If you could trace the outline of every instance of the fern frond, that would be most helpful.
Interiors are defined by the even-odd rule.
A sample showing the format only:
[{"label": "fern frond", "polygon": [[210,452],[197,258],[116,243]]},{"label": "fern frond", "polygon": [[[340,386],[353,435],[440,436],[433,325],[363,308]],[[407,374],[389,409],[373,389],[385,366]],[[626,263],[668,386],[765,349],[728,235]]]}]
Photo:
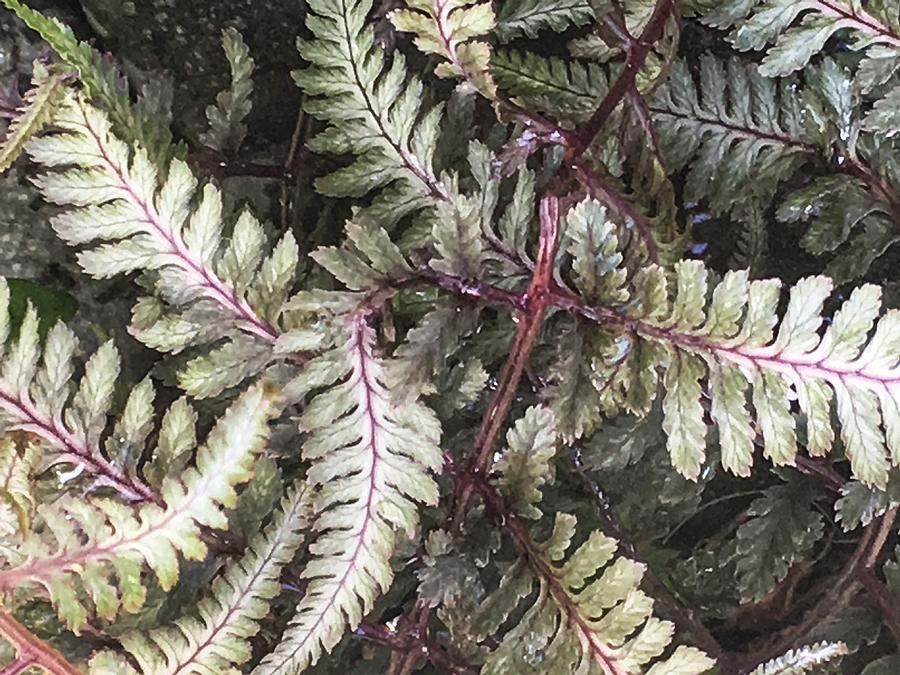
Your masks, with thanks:
[{"label": "fern frond", "polygon": [[231,75],[231,88],[219,93],[216,99],[216,105],[207,106],[206,114],[210,129],[200,137],[201,142],[214,150],[228,154],[237,153],[248,131],[244,122],[252,107],[253,76],[254,62],[240,33],[235,28],[226,28],[222,34],[222,46],[229,64]]},{"label": "fern frond", "polygon": [[888,50],[896,57],[900,51],[900,17],[893,2],[880,0],[863,4],[854,0],[809,0],[802,2],[791,0],[730,0],[723,3],[712,4],[700,19],[719,29],[741,24],[728,38],[739,51],[760,50],[773,43],[762,62],[759,72],[766,77],[785,75],[802,68],[823,49],[827,41],[837,32],[847,29],[852,37],[848,44],[850,48],[861,50],[874,45],[873,54],[862,61],[862,68],[875,70],[875,64],[865,62],[869,59],[884,59]]},{"label": "fern frond", "polygon": [[790,650],[785,654],[759,666],[750,673],[750,675],[800,675],[819,672],[820,667],[838,660],[849,652],[847,645],[841,642],[822,642]]},{"label": "fern frond", "polygon": [[659,659],[673,637],[674,625],[652,616],[653,600],[638,588],[646,567],[617,553],[617,541],[596,530],[575,550],[567,556],[576,528],[575,516],[557,514],[552,534],[545,542],[534,544],[505,574],[497,591],[486,598],[478,608],[474,621],[475,635],[483,638],[501,628],[513,612],[522,617],[502,636],[500,645],[490,653],[482,670],[485,675],[498,675],[512,672],[531,673],[576,673],[612,675],[625,675],[642,672],[655,675],[698,675],[713,667],[714,661],[696,648],[680,646],[666,659]]},{"label": "fern frond", "polygon": [[727,263],[730,269],[747,269],[752,278],[757,278],[765,261],[765,256],[768,250],[768,237],[767,220],[764,210],[760,204],[750,201],[745,205],[734,210],[735,227],[739,228],[733,250]]},{"label": "fern frond", "polygon": [[334,348],[309,362],[302,376],[306,391],[327,388],[311,400],[300,421],[309,436],[302,449],[304,459],[313,463],[306,477],[316,488],[314,529],[320,534],[310,548],[314,558],[301,574],[310,582],[280,643],[253,672],[258,674],[296,672],[315,662],[338,643],[349,623],[351,629],[357,626],[380,592],[386,592],[393,577],[389,562],[398,529],[411,536],[418,520],[415,502],[434,504],[438,496],[436,484],[428,473],[440,470],[443,458],[439,447],[440,425],[432,412],[416,400],[398,404],[383,383],[391,380],[392,362],[375,357],[375,334],[363,312],[335,318]]},{"label": "fern frond", "polygon": [[115,463],[115,457],[101,451],[100,438],[104,430],[120,365],[118,352],[110,341],[102,345],[87,362],[77,390],[73,395],[71,382],[75,371],[73,359],[77,344],[74,333],[60,322],[50,331],[41,349],[37,313],[29,303],[15,341],[4,351],[4,344],[10,332],[9,309],[9,288],[6,280],[0,277],[0,428],[30,432],[45,443],[44,463],[48,464],[69,463],[93,476],[99,486],[108,485],[130,500],[153,500],[157,497],[147,485]]},{"label": "fern frond", "polygon": [[408,75],[402,55],[396,53],[389,67],[380,48],[376,45],[372,27],[365,22],[373,4],[372,0],[311,0],[306,24],[317,39],[297,42],[300,54],[312,67],[294,73],[295,82],[311,97],[306,104],[306,111],[331,126],[310,143],[315,151],[355,155],[355,161],[349,166],[317,180],[316,187],[322,194],[339,197],[362,197],[379,188],[387,188],[376,197],[370,213],[375,220],[387,227],[407,214],[448,198],[447,189],[435,173],[433,161],[442,113],[441,105],[423,112],[423,85],[419,79]]},{"label": "fern frond", "polygon": [[[822,309],[832,290],[832,280],[821,276],[802,279],[791,290],[789,303],[779,325],[777,310],[780,284],[777,280],[749,281],[746,271],[728,272],[708,297],[707,269],[698,260],[677,263],[670,279],[656,266],[639,272],[635,291],[626,309],[601,313],[633,334],[632,346],[645,340],[665,349],[664,404],[667,444],[676,468],[687,477],[697,478],[703,461],[707,427],[701,402],[701,380],[707,376],[711,418],[718,428],[723,467],[741,476],[750,473],[755,435],[760,432],[765,455],[777,465],[793,464],[797,446],[792,400],[807,419],[806,445],[810,453],[823,456],[833,446],[832,403],[841,426],[842,442],[855,476],[868,485],[884,487],[891,462],[900,464],[900,419],[897,397],[900,382],[898,330],[900,311],[890,310],[880,318],[881,288],[871,285],[857,287],[822,332]],[[746,399],[750,391],[757,422],[754,426]]]},{"label": "fern frond", "polygon": [[465,86],[471,86],[489,99],[493,99],[496,88],[490,76],[489,67],[491,48],[489,44],[472,39],[485,36],[493,29],[495,21],[492,3],[475,0],[406,0],[407,9],[396,10],[388,16],[397,31],[415,33],[414,43],[424,54],[435,54],[448,61],[437,66],[435,73],[440,77],[461,78]]},{"label": "fern frond", "polygon": [[782,222],[809,222],[809,226],[800,241],[801,245],[812,254],[819,255],[832,252],[845,245],[828,264],[827,271],[839,283],[850,281],[864,275],[877,257],[898,240],[889,205],[875,198],[869,189],[848,175],[819,176],[808,184],[789,193],[779,207],[775,215]]},{"label": "fern frond", "polygon": [[212,593],[201,600],[196,609],[165,626],[154,629],[145,634],[130,631],[118,639],[145,673],[157,675],[220,673],[231,667],[245,663],[251,656],[249,640],[258,630],[258,622],[268,614],[270,601],[281,591],[279,576],[283,567],[292,559],[303,539],[309,503],[309,491],[303,486],[294,486],[283,500],[280,511],[271,524],[251,541],[245,553],[238,559],[229,563],[213,583]]},{"label": "fern frond", "polygon": [[19,533],[29,532],[36,505],[36,500],[32,490],[32,472],[36,469],[41,458],[39,444],[27,439],[20,451],[15,433],[0,435],[0,541]]},{"label": "fern frond", "polygon": [[824,533],[824,522],[822,516],[811,504],[816,493],[802,485],[793,484],[774,486],[766,490],[763,496],[754,500],[747,510],[748,520],[739,526],[736,535],[736,570],[737,586],[743,600],[747,602],[760,600],[785,578],[794,563],[804,559]]},{"label": "fern frond", "polygon": [[19,113],[8,126],[7,134],[0,149],[0,173],[7,171],[21,154],[27,142],[49,123],[64,92],[66,78],[65,74],[48,72],[37,63],[35,69],[32,86],[24,96],[23,106],[17,111]]},{"label": "fern frond", "polygon": [[542,500],[541,487],[553,479],[554,469],[551,462],[556,450],[556,436],[553,414],[548,408],[535,406],[528,409],[507,433],[507,445],[494,466],[497,477],[495,482],[501,494],[505,496],[512,509],[522,516],[536,519],[542,515],[536,505]]},{"label": "fern frond", "polygon": [[66,495],[53,504],[45,504],[37,510],[42,529],[22,538],[16,561],[0,570],[0,592],[7,594],[37,587],[49,596],[62,620],[76,633],[84,626],[89,613],[83,598],[89,598],[98,617],[113,621],[120,609],[134,613],[143,605],[147,591],[141,580],[143,564],[151,568],[164,591],[172,587],[178,578],[178,552],[188,559],[203,560],[207,549],[200,537],[200,526],[223,529],[229,524],[223,510],[236,504],[235,486],[250,480],[255,457],[263,448],[267,435],[267,420],[273,414],[272,393],[266,386],[256,385],[240,397],[221,418],[196,456],[196,466],[187,469],[178,477],[167,477],[161,485],[162,504],[143,504],[135,508],[105,498],[77,498]]},{"label": "fern frond", "polygon": [[133,152],[113,133],[109,117],[70,91],[53,120],[61,132],[32,140],[27,151],[42,166],[63,169],[42,174],[34,180],[48,201],[73,208],[53,218],[52,225],[59,236],[70,244],[82,248],[76,259],[87,273],[99,278],[142,270],[158,270],[157,291],[173,309],[165,313],[161,303],[145,299],[136,308],[132,334],[159,351],[173,352],[227,338],[228,342],[181,373],[180,383],[191,395],[210,396],[259,372],[271,354],[271,347],[280,333],[275,322],[291,284],[298,259],[298,247],[289,233],[264,257],[266,239],[261,224],[246,211],[239,216],[227,245],[223,237],[222,200],[217,188],[207,184],[198,194],[197,181],[186,164],[177,158],[169,164],[165,181],[160,182],[157,169],[142,146],[136,146]]},{"label": "fern frond", "polygon": [[90,99],[94,101],[110,115],[117,131],[131,142],[140,142],[154,160],[161,161],[171,154],[171,134],[166,126],[150,111],[131,104],[124,78],[111,61],[95,50],[87,42],[79,41],[69,27],[52,17],[47,17],[16,0],[2,0],[5,7],[15,13],[26,25],[39,34],[58,55],[63,64],[76,72]]},{"label": "fern frond", "polygon": [[607,73],[601,64],[559,59],[555,57],[543,57],[529,52],[503,51],[495,53],[491,60],[491,69],[499,87],[532,109],[577,121],[589,117],[607,91],[609,86]]},{"label": "fern frond", "polygon": [[779,84],[760,75],[757,68],[735,58],[725,62],[706,53],[700,60],[700,82],[696,84],[687,62],[679,60],[674,63],[670,77],[651,100],[651,112],[662,141],[668,168],[676,171],[689,167],[684,193],[687,200],[697,202],[707,199],[715,212],[722,213],[752,197],[763,203],[771,199],[780,182],[789,177],[816,149],[803,130],[796,94],[787,83]]},{"label": "fern frond", "polygon": [[588,0],[506,0],[501,3],[495,30],[497,37],[504,43],[522,35],[535,39],[541,30],[549,29],[555,32],[562,32],[570,26],[581,26],[590,22],[595,16]]}]

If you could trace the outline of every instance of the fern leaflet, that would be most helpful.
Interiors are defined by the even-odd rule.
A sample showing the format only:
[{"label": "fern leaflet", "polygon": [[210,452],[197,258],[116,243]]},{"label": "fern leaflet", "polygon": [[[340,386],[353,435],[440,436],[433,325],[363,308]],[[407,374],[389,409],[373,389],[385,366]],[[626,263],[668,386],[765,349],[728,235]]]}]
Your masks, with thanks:
[{"label": "fern leaflet", "polygon": [[9,309],[9,288],[6,280],[0,277],[0,429],[25,431],[35,435],[45,446],[46,464],[67,463],[95,478],[95,486],[111,486],[128,500],[155,500],[156,496],[150,487],[115,463],[115,457],[101,450],[100,439],[112,401],[113,389],[120,367],[119,355],[111,342],[104,343],[86,363],[77,391],[72,396],[71,381],[74,375],[73,359],[77,344],[74,333],[61,322],[49,331],[42,351],[39,340],[37,312],[29,305],[16,337],[4,354],[4,345],[10,332]]},{"label": "fern leaflet", "polygon": [[24,104],[19,111],[19,115],[11,122],[7,130],[7,135],[0,150],[0,173],[7,171],[21,154],[26,143],[46,125],[52,118],[55,108],[63,94],[66,77],[62,74],[48,72],[38,64],[35,69],[32,86],[24,97]]},{"label": "fern leaflet", "polygon": [[[672,639],[673,625],[652,615],[653,601],[638,588],[645,569],[643,565],[616,554],[617,542],[598,531],[592,532],[582,544],[565,559],[575,533],[576,518],[567,514],[558,514],[550,537],[542,543],[533,542],[527,535],[516,539],[532,543],[505,574],[498,589],[481,603],[474,620],[474,634],[483,638],[499,629],[515,611],[525,613],[503,636],[500,645],[490,653],[482,671],[486,675],[499,675],[511,672],[627,675],[642,672],[654,675],[700,675],[713,666],[715,662],[696,648],[680,646],[668,657],[645,669],[649,663],[658,659]],[[530,663],[535,650],[539,653],[539,669]],[[522,527],[519,522],[510,522],[511,529]]]},{"label": "fern leaflet", "polygon": [[303,446],[303,458],[313,463],[308,473],[308,481],[316,487],[314,528],[320,535],[309,548],[315,557],[302,572],[310,582],[280,643],[254,672],[258,674],[296,672],[315,662],[338,643],[348,622],[355,629],[379,593],[388,590],[392,577],[389,560],[394,547],[396,528],[411,536],[417,521],[415,501],[432,504],[437,500],[437,486],[427,472],[438,472],[443,461],[439,447],[440,425],[432,412],[415,400],[398,404],[382,383],[390,380],[391,362],[375,357],[375,334],[363,312],[336,317],[334,348],[309,362],[302,376],[302,389],[328,388],[311,400],[303,414],[300,425],[310,434]]},{"label": "fern leaflet", "polygon": [[[832,400],[841,426],[842,442],[856,477],[867,484],[884,487],[891,463],[900,463],[900,417],[898,410],[900,344],[897,339],[900,312],[890,309],[880,320],[881,288],[865,284],[853,292],[820,336],[823,306],[832,289],[832,281],[824,276],[804,278],[791,289],[789,304],[776,333],[780,281],[774,280],[749,281],[746,271],[728,272],[714,289],[707,308],[707,270],[699,261],[683,261],[674,266],[672,302],[667,299],[669,278],[656,266],[638,273],[635,292],[624,310],[582,310],[588,317],[620,325],[633,334],[629,349],[644,340],[665,349],[664,403],[666,440],[676,468],[689,478],[697,478],[704,456],[706,428],[701,405],[701,379],[709,375],[710,413],[719,430],[723,467],[741,476],[750,473],[756,431],[761,432],[765,455],[776,464],[792,464],[797,450],[795,420],[787,403],[793,399],[806,417],[806,446],[812,455],[827,454],[834,440],[831,419]],[[754,429],[746,399],[751,388],[757,423]]]}]

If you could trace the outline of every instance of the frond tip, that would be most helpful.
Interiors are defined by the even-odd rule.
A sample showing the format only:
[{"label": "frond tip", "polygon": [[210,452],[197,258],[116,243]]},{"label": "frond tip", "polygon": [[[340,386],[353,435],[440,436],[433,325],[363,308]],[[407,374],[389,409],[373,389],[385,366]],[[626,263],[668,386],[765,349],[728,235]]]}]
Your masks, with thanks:
[{"label": "frond tip", "polygon": [[280,643],[254,672],[258,675],[295,672],[317,661],[323,652],[330,651],[341,638],[348,623],[354,629],[371,608],[377,596],[389,588],[393,576],[389,563],[398,529],[411,537],[417,524],[416,502],[435,504],[438,498],[437,485],[428,473],[438,471],[443,461],[439,446],[440,428],[436,416],[419,401],[397,402],[383,384],[391,380],[392,362],[375,357],[375,334],[363,312],[335,318],[334,348],[308,363],[299,386],[309,391],[325,387],[325,391],[311,400],[300,423],[310,434],[302,449],[304,458],[312,463],[307,479],[319,489],[315,501],[317,540],[309,547],[314,557],[302,573],[310,582]]},{"label": "frond tip", "polygon": [[[667,298],[670,281],[663,270],[653,267],[639,273],[630,311],[610,313],[609,320],[629,328],[639,340],[665,348],[664,407],[668,445],[675,467],[688,478],[697,478],[704,456],[706,425],[701,399],[701,380],[708,375],[709,413],[718,430],[723,466],[738,475],[748,475],[752,462],[755,437],[759,431],[765,455],[777,465],[792,465],[798,448],[793,406],[806,417],[805,445],[812,455],[825,455],[836,438],[832,426],[832,403],[841,428],[841,439],[856,478],[869,485],[884,487],[890,466],[900,464],[900,310],[891,309],[880,318],[881,288],[870,284],[856,288],[828,323],[821,314],[834,286],[829,278],[821,276],[803,278],[791,290],[788,306],[778,325],[779,280],[749,281],[747,271],[729,271],[713,290],[707,306],[707,269],[698,261],[682,261],[675,266],[673,300]],[[755,412],[755,426],[747,402],[749,395]]]}]

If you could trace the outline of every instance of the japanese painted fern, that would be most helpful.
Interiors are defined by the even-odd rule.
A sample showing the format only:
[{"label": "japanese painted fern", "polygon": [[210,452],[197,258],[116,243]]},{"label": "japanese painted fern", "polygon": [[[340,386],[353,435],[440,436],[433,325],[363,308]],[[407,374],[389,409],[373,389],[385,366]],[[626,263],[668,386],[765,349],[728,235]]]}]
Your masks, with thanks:
[{"label": "japanese painted fern", "polygon": [[[896,152],[900,19],[889,3],[852,0],[641,0],[625,3],[596,0],[310,0],[295,79],[304,99],[286,161],[243,161],[261,147],[253,126],[254,34],[220,26],[231,86],[209,105],[201,149],[177,144],[120,80],[112,64],[66,27],[14,0],[3,1],[57,53],[58,63],[35,65],[32,87],[15,109],[0,156],[4,171],[24,154],[49,228],[69,245],[85,278],[132,277],[141,290],[125,332],[98,341],[37,310],[41,298],[0,275],[0,637],[0,665],[10,671],[170,674],[315,672],[660,675],[815,672],[822,665],[871,675],[900,639],[895,565],[879,567],[900,499],[900,320],[889,248],[900,236],[900,156]],[[280,170],[278,204],[255,217],[230,181],[205,176],[247,171],[269,181]],[[149,349],[133,378],[115,346],[132,337]],[[811,256],[827,256],[826,275]]]}]

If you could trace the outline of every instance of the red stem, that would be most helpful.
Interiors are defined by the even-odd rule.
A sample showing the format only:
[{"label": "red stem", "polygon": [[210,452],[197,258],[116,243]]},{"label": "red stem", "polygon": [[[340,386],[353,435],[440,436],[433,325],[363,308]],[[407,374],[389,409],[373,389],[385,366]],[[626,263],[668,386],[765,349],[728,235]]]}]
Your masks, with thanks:
[{"label": "red stem", "polygon": [[32,633],[15,619],[11,614],[0,608],[0,633],[16,650],[18,655],[15,661],[0,671],[0,675],[16,675],[32,666],[37,666],[45,670],[50,675],[80,675],[79,671],[72,666],[58,651]]}]

